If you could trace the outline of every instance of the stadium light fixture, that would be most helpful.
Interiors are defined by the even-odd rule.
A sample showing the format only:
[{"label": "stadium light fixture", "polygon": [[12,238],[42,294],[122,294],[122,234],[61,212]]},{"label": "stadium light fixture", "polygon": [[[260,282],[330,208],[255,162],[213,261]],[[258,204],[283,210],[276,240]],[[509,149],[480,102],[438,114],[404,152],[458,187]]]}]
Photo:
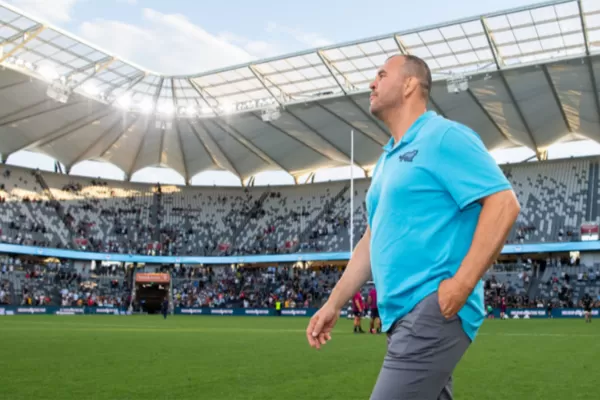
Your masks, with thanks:
[{"label": "stadium light fixture", "polygon": [[163,103],[157,106],[157,109],[158,113],[163,114],[169,116],[173,114],[175,110],[172,102],[163,102]]},{"label": "stadium light fixture", "polygon": [[208,114],[212,113],[212,109],[208,107],[202,107],[201,109],[201,113],[204,114]]},{"label": "stadium light fixture", "polygon": [[456,74],[458,75],[454,75],[447,79],[447,89],[448,93],[453,94],[457,94],[461,92],[467,91],[469,87],[468,78],[461,74]]},{"label": "stadium light fixture", "polygon": [[233,104],[229,103],[223,103],[220,107],[221,111],[226,114],[231,113],[234,111],[235,111],[235,107]]},{"label": "stadium light fixture", "polygon": [[84,85],[83,89],[85,93],[94,96],[98,95],[99,91],[99,89],[93,84],[89,83],[89,84]]},{"label": "stadium light fixture", "polygon": [[117,103],[121,108],[126,110],[129,109],[129,108],[131,104],[131,97],[128,95],[123,95],[117,99]]},{"label": "stadium light fixture", "polygon": [[58,73],[55,69],[50,66],[47,65],[43,65],[39,67],[37,72],[43,77],[49,81],[53,81],[59,78],[59,74]]},{"label": "stadium light fixture", "polygon": [[151,113],[153,109],[154,108],[152,99],[148,97],[145,97],[139,104],[139,108],[142,113],[147,114]]},{"label": "stadium light fixture", "polygon": [[187,114],[189,116],[194,116],[197,112],[197,110],[195,106],[191,105],[185,108],[186,115]]}]

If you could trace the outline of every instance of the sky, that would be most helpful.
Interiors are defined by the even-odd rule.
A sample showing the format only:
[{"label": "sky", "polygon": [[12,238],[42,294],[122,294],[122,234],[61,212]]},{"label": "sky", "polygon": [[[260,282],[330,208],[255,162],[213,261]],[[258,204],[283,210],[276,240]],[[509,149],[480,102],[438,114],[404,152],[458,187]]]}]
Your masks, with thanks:
[{"label": "sky", "polygon": [[[107,51],[152,71],[168,75],[196,73],[269,57],[395,32],[538,3],[534,1],[520,0],[455,0],[451,2],[445,0],[409,1],[403,0],[380,0],[373,2],[350,0],[305,0],[301,1],[263,0],[231,0],[227,1],[197,0],[11,0],[7,2],[34,16],[61,28]],[[183,183],[183,178],[174,171],[154,168],[147,168],[134,174],[131,180],[153,182],[158,179],[171,183]],[[551,157],[558,158],[571,154],[582,155],[600,151],[600,144],[585,142],[568,145],[554,145],[550,150]],[[120,178],[123,174],[118,168],[95,162],[83,162],[73,167],[72,174],[95,176],[101,170],[110,177]],[[193,179],[191,184],[240,184],[236,177],[228,173],[205,172]],[[534,153],[530,150],[523,149],[516,152],[500,151],[492,153],[499,162],[524,160]],[[270,174],[256,178],[256,184],[265,183],[274,179],[283,183],[293,183],[291,176]],[[25,153],[10,156],[8,163],[31,166],[32,155]],[[318,174],[317,180],[349,177],[347,168],[345,171],[325,171]],[[35,162],[39,168],[50,169],[53,161],[48,157],[35,155]]]}]

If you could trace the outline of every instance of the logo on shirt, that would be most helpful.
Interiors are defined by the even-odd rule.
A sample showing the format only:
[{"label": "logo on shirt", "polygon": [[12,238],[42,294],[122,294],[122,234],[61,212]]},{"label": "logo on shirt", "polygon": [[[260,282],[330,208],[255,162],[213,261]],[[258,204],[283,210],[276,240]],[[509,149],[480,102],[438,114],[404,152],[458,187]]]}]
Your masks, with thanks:
[{"label": "logo on shirt", "polygon": [[417,155],[418,151],[419,150],[413,150],[399,155],[399,160],[401,161],[412,162],[415,156]]}]

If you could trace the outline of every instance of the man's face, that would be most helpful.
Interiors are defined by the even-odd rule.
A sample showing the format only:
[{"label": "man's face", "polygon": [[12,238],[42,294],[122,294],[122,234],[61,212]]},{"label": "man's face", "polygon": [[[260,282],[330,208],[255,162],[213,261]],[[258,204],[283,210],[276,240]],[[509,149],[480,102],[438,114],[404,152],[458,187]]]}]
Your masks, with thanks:
[{"label": "man's face", "polygon": [[404,87],[405,79],[402,68],[404,61],[403,57],[392,57],[378,70],[376,78],[370,85],[371,92],[370,101],[370,110],[373,115],[381,119],[384,113],[391,109],[398,108],[402,106],[404,99]]}]

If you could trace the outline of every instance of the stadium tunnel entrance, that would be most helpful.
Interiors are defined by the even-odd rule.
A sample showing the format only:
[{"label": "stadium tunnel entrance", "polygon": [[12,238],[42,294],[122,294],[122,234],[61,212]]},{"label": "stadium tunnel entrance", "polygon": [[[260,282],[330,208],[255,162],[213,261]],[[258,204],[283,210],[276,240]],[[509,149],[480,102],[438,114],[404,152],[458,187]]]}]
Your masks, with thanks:
[{"label": "stadium tunnel entrance", "polygon": [[134,303],[134,308],[138,311],[143,313],[154,314],[161,312],[162,304],[165,299],[170,299],[171,285],[170,273],[137,273],[135,282]]}]

